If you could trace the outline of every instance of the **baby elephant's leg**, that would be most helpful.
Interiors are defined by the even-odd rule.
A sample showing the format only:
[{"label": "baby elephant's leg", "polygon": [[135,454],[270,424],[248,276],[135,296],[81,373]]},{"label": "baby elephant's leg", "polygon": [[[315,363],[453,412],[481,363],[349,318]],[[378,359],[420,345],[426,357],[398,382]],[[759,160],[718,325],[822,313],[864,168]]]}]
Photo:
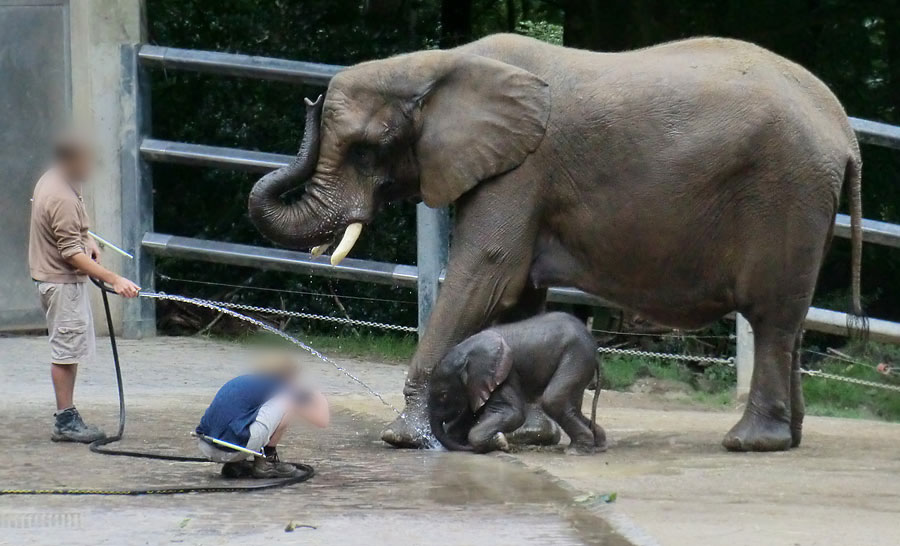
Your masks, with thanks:
[{"label": "baby elephant's leg", "polygon": [[505,385],[495,392],[487,403],[475,426],[470,430],[468,439],[475,452],[484,453],[496,450],[509,451],[509,446],[505,435],[519,428],[525,422],[526,416],[524,399],[513,389]]},{"label": "baby elephant's leg", "polygon": [[[605,449],[605,434],[601,428],[591,429],[589,421],[582,413],[581,408],[585,388],[593,372],[593,354],[589,363],[578,355],[566,355],[544,392],[542,398],[542,406],[549,416],[555,420],[570,438],[571,442],[567,451],[577,453],[594,453]],[[598,432],[595,443],[595,430]]]}]

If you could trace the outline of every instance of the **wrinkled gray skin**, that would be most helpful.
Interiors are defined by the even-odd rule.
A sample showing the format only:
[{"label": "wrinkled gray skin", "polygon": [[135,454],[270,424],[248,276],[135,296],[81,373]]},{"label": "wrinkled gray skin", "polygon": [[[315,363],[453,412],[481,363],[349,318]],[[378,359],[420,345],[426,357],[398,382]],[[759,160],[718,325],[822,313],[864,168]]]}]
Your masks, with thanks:
[{"label": "wrinkled gray skin", "polygon": [[581,407],[585,389],[597,372],[596,341],[578,319],[564,313],[548,313],[518,322],[493,327],[473,335],[451,349],[431,373],[427,388],[428,412],[432,432],[445,447],[452,450],[472,450],[480,453],[509,449],[506,435],[520,428],[525,421],[528,404],[538,403],[549,417],[561,426],[571,440],[569,451],[575,453],[590,453],[606,450],[606,437],[602,428],[596,425],[592,431],[590,420],[582,414]]},{"label": "wrinkled gray skin", "polygon": [[[383,432],[383,439],[397,446],[422,446],[427,427],[423,394],[429,372],[454,345],[490,324],[540,312],[548,286],[573,286],[627,308],[656,323],[684,329],[699,327],[737,310],[749,320],[755,332],[755,367],[746,412],[722,442],[730,450],[784,450],[800,444],[803,409],[797,342],[831,235],[842,186],[847,183],[852,223],[852,285],[854,312],[859,314],[860,158],[857,141],[842,107],[827,87],[803,68],[750,43],[712,38],[687,40],[629,52],[606,54],[564,48],[513,35],[494,35],[452,50],[418,52],[352,66],[330,80],[320,124],[310,125],[297,163],[260,179],[250,199],[250,214],[259,229],[275,242],[298,249],[331,241],[353,222],[370,223],[383,202],[404,198],[420,199],[433,208],[455,203],[453,241],[446,279],[408,373],[406,413]],[[304,197],[291,205],[280,200],[281,192],[306,182]]]}]

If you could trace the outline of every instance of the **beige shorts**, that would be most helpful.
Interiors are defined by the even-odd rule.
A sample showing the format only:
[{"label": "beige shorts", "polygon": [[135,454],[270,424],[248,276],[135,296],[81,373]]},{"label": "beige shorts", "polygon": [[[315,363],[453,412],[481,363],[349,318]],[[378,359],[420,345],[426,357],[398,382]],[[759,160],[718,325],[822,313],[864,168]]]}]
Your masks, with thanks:
[{"label": "beige shorts", "polygon": [[[250,437],[245,447],[250,450],[258,452],[270,441],[272,436],[284,417],[290,403],[289,397],[283,396],[276,396],[262,405],[255,420],[249,427]],[[198,441],[198,446],[203,455],[215,462],[226,463],[244,460],[251,457],[246,453],[226,448],[221,449],[212,445],[202,439]]]},{"label": "beige shorts", "polygon": [[41,302],[46,318],[51,350],[51,361],[56,364],[74,364],[86,362],[93,357],[95,350],[95,333],[86,283],[55,283],[37,282]]}]

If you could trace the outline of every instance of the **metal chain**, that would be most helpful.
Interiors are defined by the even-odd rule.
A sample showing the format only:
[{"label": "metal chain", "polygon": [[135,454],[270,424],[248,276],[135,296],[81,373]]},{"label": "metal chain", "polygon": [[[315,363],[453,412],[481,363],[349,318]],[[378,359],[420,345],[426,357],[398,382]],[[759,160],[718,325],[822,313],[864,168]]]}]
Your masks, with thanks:
[{"label": "metal chain", "polygon": [[171,295],[160,292],[141,292],[139,296],[150,299],[165,300],[180,302],[211,309],[249,323],[276,335],[297,346],[330,365],[344,375],[357,383],[378,399],[385,405],[391,408],[397,414],[402,413],[385,399],[381,395],[360,379],[344,368],[309,346],[283,331],[257,319],[244,315],[226,307],[223,303],[206,300],[175,295]]},{"label": "metal chain", "polygon": [[242,304],[226,302],[211,302],[221,307],[226,308],[250,312],[254,312],[279,315],[297,318],[326,321],[337,323],[354,325],[391,330],[409,332],[417,332],[417,328],[406,326],[344,318],[300,312]]},{"label": "metal chain", "polygon": [[820,377],[826,379],[830,379],[865,386],[900,392],[900,385],[893,385],[854,378],[847,377],[815,370],[800,369],[801,373],[814,377]]},{"label": "metal chain", "polygon": [[291,311],[265,307],[234,303],[209,300],[204,300],[214,304],[220,307],[245,311],[279,315],[297,318],[332,322],[342,324],[346,324],[400,331],[411,332],[418,332],[417,328],[414,327],[345,318]]},{"label": "metal chain", "polygon": [[621,354],[631,356],[638,356],[677,360],[692,361],[704,363],[715,363],[733,366],[734,362],[734,357],[725,358],[700,356],[685,355],[670,353],[664,353],[606,347],[598,347],[597,351],[601,353],[608,353]]}]

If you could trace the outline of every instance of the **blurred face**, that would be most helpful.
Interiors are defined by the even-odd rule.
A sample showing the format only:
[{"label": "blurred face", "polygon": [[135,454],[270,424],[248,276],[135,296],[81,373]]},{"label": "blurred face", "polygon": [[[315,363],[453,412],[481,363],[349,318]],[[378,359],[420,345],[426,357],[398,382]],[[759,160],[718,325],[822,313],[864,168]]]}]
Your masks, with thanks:
[{"label": "blurred face", "polygon": [[72,182],[82,183],[87,181],[93,169],[94,160],[92,152],[86,147],[80,147],[71,153],[65,155],[59,159],[59,164],[67,179]]},{"label": "blurred face", "polygon": [[70,183],[82,183],[87,181],[94,167],[95,158],[89,138],[80,133],[73,131],[63,133],[57,137],[54,150],[55,163],[62,170],[63,174]]}]

